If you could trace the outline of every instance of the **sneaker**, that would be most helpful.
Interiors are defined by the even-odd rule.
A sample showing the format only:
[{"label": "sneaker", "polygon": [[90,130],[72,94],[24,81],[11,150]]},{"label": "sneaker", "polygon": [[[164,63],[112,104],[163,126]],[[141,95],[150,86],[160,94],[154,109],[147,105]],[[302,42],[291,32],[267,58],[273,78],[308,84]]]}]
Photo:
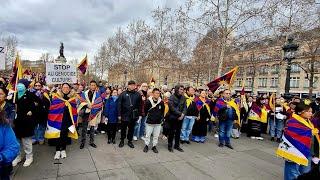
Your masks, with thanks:
[{"label": "sneaker", "polygon": [[214,137],[217,138],[219,137],[218,134],[215,134]]},{"label": "sneaker", "polygon": [[124,141],[122,139],[119,144],[119,148],[122,148],[124,145]]},{"label": "sneaker", "polygon": [[67,157],[66,152],[64,149],[62,152],[61,150],[61,158],[63,159]]},{"label": "sneaker", "polygon": [[256,137],[257,140],[261,140],[261,141],[265,139],[262,137]]},{"label": "sneaker", "polygon": [[97,145],[93,143],[90,143],[89,145],[94,148],[97,148]]},{"label": "sneaker", "polygon": [[22,160],[20,155],[16,157],[12,163],[12,165],[13,167],[18,166],[16,165],[22,161]]},{"label": "sneaker", "polygon": [[271,137],[271,141],[274,141],[275,140],[274,137]]},{"label": "sneaker", "polygon": [[152,149],[154,153],[158,153],[158,151],[155,145],[154,147],[153,145]]},{"label": "sneaker", "polygon": [[168,147],[168,151],[171,152],[173,152],[173,148],[172,147]]},{"label": "sneaker", "polygon": [[83,141],[80,146],[80,149],[83,149],[85,145],[85,143]]},{"label": "sneaker", "polygon": [[217,146],[222,147],[225,145],[223,143],[218,143],[220,144]]},{"label": "sneaker", "polygon": [[134,141],[137,141],[138,139],[135,135],[133,138]]},{"label": "sneaker", "polygon": [[134,148],[134,146],[132,142],[130,141],[129,140],[128,145],[130,148]]},{"label": "sneaker", "polygon": [[101,134],[105,134],[106,132],[105,131],[101,131]]},{"label": "sneaker", "polygon": [[61,151],[56,151],[54,158],[54,160],[56,160],[60,159],[61,155]]},{"label": "sneaker", "polygon": [[148,146],[146,145],[143,150],[143,152],[147,153],[148,151]]},{"label": "sneaker", "polygon": [[174,147],[174,149],[178,150],[180,152],[184,152],[184,150],[180,147]]},{"label": "sneaker", "polygon": [[32,156],[31,158],[27,158],[24,163],[23,166],[26,167],[30,166],[32,164],[33,160]]},{"label": "sneaker", "polygon": [[226,144],[225,146],[231,149],[235,149],[230,145],[232,144]]},{"label": "sneaker", "polygon": [[257,137],[252,136],[249,138],[253,139],[257,139]]}]

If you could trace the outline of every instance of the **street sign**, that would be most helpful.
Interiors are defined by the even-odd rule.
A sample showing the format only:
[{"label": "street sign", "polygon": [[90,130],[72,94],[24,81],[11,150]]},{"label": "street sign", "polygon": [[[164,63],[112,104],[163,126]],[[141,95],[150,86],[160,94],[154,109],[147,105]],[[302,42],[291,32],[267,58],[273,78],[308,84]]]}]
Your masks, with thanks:
[{"label": "street sign", "polygon": [[47,84],[59,84],[68,83],[70,84],[77,83],[77,75],[76,66],[74,65],[65,64],[57,63],[47,63],[46,66],[46,80]]},{"label": "street sign", "polygon": [[0,42],[0,70],[5,70],[5,63],[6,65],[5,61],[6,55],[6,50],[5,43],[1,41]]}]

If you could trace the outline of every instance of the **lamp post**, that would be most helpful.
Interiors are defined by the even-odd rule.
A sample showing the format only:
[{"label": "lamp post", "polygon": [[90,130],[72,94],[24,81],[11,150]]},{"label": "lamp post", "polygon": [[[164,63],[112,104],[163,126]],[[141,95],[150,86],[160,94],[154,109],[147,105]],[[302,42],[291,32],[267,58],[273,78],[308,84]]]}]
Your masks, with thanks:
[{"label": "lamp post", "polygon": [[282,49],[284,52],[284,60],[287,61],[286,75],[285,88],[285,92],[284,96],[287,98],[291,97],[290,96],[290,77],[292,60],[295,59],[295,54],[298,49],[299,45],[296,44],[292,41],[294,40],[293,37],[288,37],[287,42],[283,47]]}]

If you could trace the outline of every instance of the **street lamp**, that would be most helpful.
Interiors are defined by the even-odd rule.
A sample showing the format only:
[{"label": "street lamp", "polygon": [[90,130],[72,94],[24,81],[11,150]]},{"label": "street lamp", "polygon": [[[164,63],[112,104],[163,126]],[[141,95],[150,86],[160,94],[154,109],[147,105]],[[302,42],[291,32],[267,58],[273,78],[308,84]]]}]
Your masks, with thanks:
[{"label": "street lamp", "polygon": [[284,96],[287,98],[291,97],[290,96],[290,92],[289,94],[290,88],[290,78],[291,68],[292,60],[295,59],[296,52],[298,49],[299,45],[293,43],[294,38],[289,36],[287,40],[287,43],[283,46],[282,50],[284,51],[284,60],[287,61],[286,75],[285,88],[285,92]]}]

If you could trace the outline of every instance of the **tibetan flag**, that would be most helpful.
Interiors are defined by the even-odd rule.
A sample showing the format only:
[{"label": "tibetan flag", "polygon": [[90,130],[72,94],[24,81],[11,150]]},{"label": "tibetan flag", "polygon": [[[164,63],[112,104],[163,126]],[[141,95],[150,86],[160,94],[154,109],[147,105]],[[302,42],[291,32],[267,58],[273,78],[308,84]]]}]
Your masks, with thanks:
[{"label": "tibetan flag", "polygon": [[88,62],[87,55],[86,55],[83,60],[82,60],[78,66],[78,69],[82,72],[80,73],[85,74],[87,70],[88,66]]},{"label": "tibetan flag", "polygon": [[289,161],[292,161],[300,165],[308,166],[309,162],[309,157],[311,157],[311,147],[313,135],[319,141],[319,130],[308,120],[306,120],[297,114],[293,114],[291,118],[287,122],[282,138],[282,140],[278,147],[275,154]]},{"label": "tibetan flag", "polygon": [[220,86],[224,85],[228,85],[229,87],[230,88],[233,83],[233,80],[235,76],[238,69],[238,66],[237,66],[222,76],[217,78],[213,81],[207,84],[207,85],[212,92],[215,92]]},{"label": "tibetan flag", "polygon": [[152,77],[150,81],[150,86],[154,87],[155,85],[155,79]]},{"label": "tibetan flag", "polygon": [[15,90],[16,85],[19,79],[22,79],[23,76],[21,63],[20,56],[17,54],[13,68],[11,75],[11,77],[7,88],[13,90]]},{"label": "tibetan flag", "polygon": [[214,114],[212,115],[218,118],[218,112],[223,109],[227,109],[228,107],[229,106],[233,108],[233,110],[235,110],[237,117],[234,117],[237,119],[235,119],[238,125],[241,126],[240,117],[240,111],[239,107],[235,101],[234,99],[229,100],[231,101],[226,101],[222,98],[218,98],[220,99],[217,99],[216,104],[214,108],[212,113]]},{"label": "tibetan flag", "polygon": [[[88,121],[89,121],[89,125],[95,126],[97,122],[98,123],[101,116],[103,106],[103,102],[104,98],[102,94],[98,91],[94,92],[91,102],[88,94],[90,90],[88,90],[84,92],[79,96],[79,103],[80,103],[77,110],[78,110],[79,113],[84,107],[85,109],[90,111],[86,113],[90,113]],[[88,105],[92,106],[91,107],[91,109],[87,109]]]},{"label": "tibetan flag", "polygon": [[261,107],[259,106],[255,103],[253,103],[251,109],[249,113],[249,118],[247,119],[257,121],[264,123],[267,123],[267,114],[268,114],[265,106]]}]

